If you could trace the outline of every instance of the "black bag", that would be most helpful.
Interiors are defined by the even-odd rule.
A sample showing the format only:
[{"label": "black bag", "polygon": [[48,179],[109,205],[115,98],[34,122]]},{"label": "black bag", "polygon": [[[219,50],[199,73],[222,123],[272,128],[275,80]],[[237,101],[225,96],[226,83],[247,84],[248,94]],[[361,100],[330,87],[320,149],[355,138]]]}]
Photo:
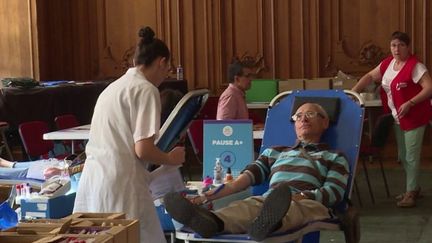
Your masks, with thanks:
[{"label": "black bag", "polygon": [[35,80],[32,78],[5,78],[1,80],[4,87],[14,87],[22,89],[30,89],[39,85],[39,83]]}]

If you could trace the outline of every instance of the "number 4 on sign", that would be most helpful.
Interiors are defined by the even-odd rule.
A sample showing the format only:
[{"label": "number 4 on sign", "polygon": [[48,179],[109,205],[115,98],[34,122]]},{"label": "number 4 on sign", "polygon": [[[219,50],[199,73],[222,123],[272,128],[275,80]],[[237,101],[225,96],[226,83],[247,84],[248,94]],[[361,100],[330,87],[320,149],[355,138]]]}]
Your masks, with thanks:
[{"label": "number 4 on sign", "polygon": [[227,163],[231,163],[231,157],[232,156],[228,155],[224,157],[224,162]]}]

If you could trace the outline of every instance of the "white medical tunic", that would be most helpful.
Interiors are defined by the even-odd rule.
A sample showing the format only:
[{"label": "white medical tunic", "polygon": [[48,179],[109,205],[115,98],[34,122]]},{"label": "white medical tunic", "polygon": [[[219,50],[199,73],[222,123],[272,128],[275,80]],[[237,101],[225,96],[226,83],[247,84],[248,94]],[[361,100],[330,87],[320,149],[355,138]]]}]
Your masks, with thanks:
[{"label": "white medical tunic", "polygon": [[134,146],[137,141],[157,135],[160,127],[160,98],[158,89],[151,83],[135,68],[131,68],[120,78],[107,87],[98,98],[92,118],[89,141],[86,147],[87,160],[80,180],[75,203],[74,212],[125,212],[128,218],[135,218],[140,220],[140,234],[141,242],[153,243],[166,241],[149,191],[150,177],[146,167],[148,163],[138,159],[135,153]]}]

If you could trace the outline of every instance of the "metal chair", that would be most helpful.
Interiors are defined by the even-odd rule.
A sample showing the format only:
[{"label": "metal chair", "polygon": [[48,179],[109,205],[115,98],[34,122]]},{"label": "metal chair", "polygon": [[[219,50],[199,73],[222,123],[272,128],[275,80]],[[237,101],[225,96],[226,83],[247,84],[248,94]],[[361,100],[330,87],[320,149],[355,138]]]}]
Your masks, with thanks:
[{"label": "metal chair", "polygon": [[375,158],[379,163],[382,176],[386,192],[387,197],[390,197],[390,194],[388,184],[383,165],[382,160],[381,152],[385,145],[392,126],[394,122],[394,120],[391,114],[384,114],[379,116],[372,131],[370,144],[361,143],[360,151],[360,155],[362,159],[362,164],[364,171],[372,203],[375,203],[375,199],[373,193],[372,187],[370,183],[368,170],[367,167],[367,161],[371,158]]},{"label": "metal chair", "polygon": [[[54,143],[49,140],[43,140],[43,134],[49,132],[48,123],[41,121],[33,121],[29,122],[26,122],[19,125],[19,133],[26,152],[30,160],[41,159],[39,158],[45,159],[50,157],[54,157],[52,150],[54,149]],[[60,156],[55,156],[57,158],[62,159],[67,155],[58,155]]]}]

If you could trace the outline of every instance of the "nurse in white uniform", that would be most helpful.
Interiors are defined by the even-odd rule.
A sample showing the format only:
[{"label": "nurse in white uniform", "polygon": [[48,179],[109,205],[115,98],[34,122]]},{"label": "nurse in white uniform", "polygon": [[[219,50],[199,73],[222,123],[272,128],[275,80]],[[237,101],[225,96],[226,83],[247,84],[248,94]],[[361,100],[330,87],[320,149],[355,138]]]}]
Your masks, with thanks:
[{"label": "nurse in white uniform", "polygon": [[106,88],[99,97],[95,107],[91,125],[90,138],[86,147],[87,161],[81,177],[76,198],[74,212],[125,212],[128,218],[135,218],[140,220],[140,234],[141,242],[157,243],[165,240],[149,190],[150,175],[146,168],[149,163],[164,165],[179,165],[183,163],[185,154],[183,147],[177,147],[168,153],[161,151],[154,145],[160,126],[160,116],[161,108],[159,92],[157,88],[167,75],[170,67],[170,52],[165,43],[155,37],[152,28],[146,27],[139,31],[140,39],[137,46],[134,59],[136,67],[130,69],[121,77]]}]

